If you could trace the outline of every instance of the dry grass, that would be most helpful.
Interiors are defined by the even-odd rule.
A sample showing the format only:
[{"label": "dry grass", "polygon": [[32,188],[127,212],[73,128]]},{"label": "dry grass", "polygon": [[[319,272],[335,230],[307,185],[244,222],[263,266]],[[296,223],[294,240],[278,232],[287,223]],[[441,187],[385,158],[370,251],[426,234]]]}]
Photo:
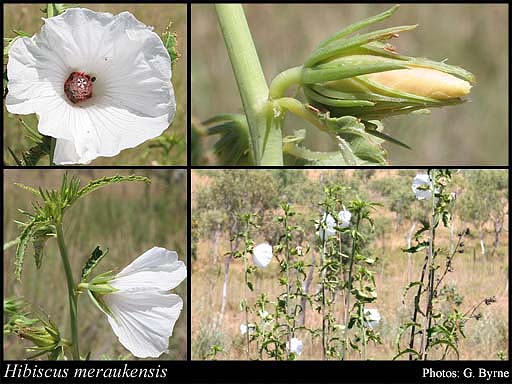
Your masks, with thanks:
[{"label": "dry grass", "polygon": [[[384,121],[387,132],[410,145],[415,150],[411,151],[392,145],[387,145],[390,163],[396,165],[507,165],[508,152],[508,106],[508,28],[507,5],[487,4],[428,4],[404,4],[394,16],[374,28],[398,25],[420,24],[417,30],[403,34],[393,42],[401,52],[412,56],[427,57],[438,60],[448,59],[448,63],[462,66],[475,74],[477,82],[470,95],[470,102],[459,106],[433,110],[430,116],[397,117]],[[253,4],[245,6],[247,17],[267,82],[283,70],[302,63],[321,40],[351,23],[387,9],[390,5],[372,4]],[[241,111],[241,103],[237,87],[212,5],[193,4],[191,9],[192,35],[192,115],[200,122],[216,114]],[[316,130],[309,130],[306,143],[317,150],[333,149],[334,145],[326,135]],[[299,119],[291,119],[287,124],[292,129],[310,128]],[[212,149],[213,138],[204,144],[206,149]],[[211,154],[210,161],[216,162]]]},{"label": "dry grass", "polygon": [[[142,144],[135,148],[122,151],[119,155],[111,158],[100,158],[94,161],[91,165],[150,165],[154,162],[165,165],[185,165],[187,161],[186,147],[187,133],[187,62],[188,58],[187,45],[187,8],[185,4],[93,4],[81,3],[80,6],[96,11],[117,14],[123,11],[129,11],[139,20],[147,25],[153,26],[156,33],[160,35],[164,32],[169,22],[173,22],[172,29],[178,33],[178,47],[181,57],[174,66],[172,80],[176,98],[177,110],[173,121],[168,129],[163,133],[176,135],[180,141],[167,156],[161,150],[149,148],[149,142]],[[45,4],[4,4],[4,36],[9,37],[13,36],[13,29],[22,30],[32,35],[38,32],[41,28],[43,15],[40,10]],[[21,117],[30,125],[34,127],[38,124],[35,115],[19,116],[8,113],[4,105],[4,162],[11,164],[15,163],[6,149],[11,148],[16,155],[30,147],[30,142],[22,135],[23,129],[17,117]]]},{"label": "dry grass", "polygon": [[[464,298],[461,310],[466,311],[486,297],[497,296],[496,304],[481,307],[482,319],[478,321],[473,320],[468,323],[466,329],[467,338],[460,341],[460,360],[497,360],[500,351],[508,355],[508,258],[508,232],[504,232],[501,244],[496,257],[492,259],[483,259],[479,253],[478,236],[466,238],[465,254],[456,254],[453,266],[454,272],[450,273],[445,281],[446,285],[453,285]],[[217,359],[245,359],[244,340],[240,334],[239,325],[245,322],[243,313],[239,306],[244,290],[242,261],[233,261],[230,268],[228,287],[228,300],[225,313],[218,327],[224,272],[224,255],[229,249],[229,239],[223,237],[219,244],[218,261],[214,264],[213,245],[210,240],[201,240],[197,247],[197,256],[192,265],[192,359],[201,359],[213,344],[221,345],[226,352],[217,355]],[[383,245],[381,238],[376,238],[368,248],[379,260],[375,266],[377,290],[379,297],[375,306],[383,317],[378,329],[383,339],[383,345],[368,345],[368,357],[379,360],[390,360],[396,353],[395,341],[399,327],[411,310],[412,291],[408,297],[408,305],[404,306],[401,301],[404,288],[409,282],[407,270],[407,255],[400,250],[406,246],[406,237],[410,225],[406,223],[397,229],[394,223],[394,215],[387,208],[382,208],[373,216],[389,218],[393,223],[385,232]],[[278,283],[279,268],[275,259],[267,269],[257,271],[255,278],[255,292],[248,296],[249,303],[253,303],[259,294],[267,293],[271,300],[284,290]],[[300,334],[305,342],[301,359],[321,359],[320,339],[312,340],[308,335]],[[309,307],[306,314],[307,327],[321,327],[321,317]],[[413,257],[412,270],[412,280],[418,280],[424,255],[420,253]],[[208,176],[193,174],[193,190],[208,184]],[[437,244],[445,246],[449,243],[448,229],[438,231]],[[293,207],[313,220],[315,214],[299,207]],[[455,230],[465,228],[466,224],[455,220]],[[334,171],[316,171],[313,179],[317,179],[319,174]],[[263,241],[254,230],[255,243]],[[350,359],[359,359],[359,354],[351,353]],[[258,320],[253,314],[250,323]],[[490,234],[486,239],[488,245],[491,240]],[[378,200],[378,196],[372,195],[371,199]],[[314,280],[311,291],[317,286]],[[317,261],[320,255],[315,249]],[[378,171],[386,175],[387,171]],[[375,178],[384,176],[376,174]]]},{"label": "dry grass", "polygon": [[[64,229],[73,271],[77,274],[96,245],[110,249],[110,253],[100,264],[94,274],[113,269],[118,271],[152,246],[161,246],[178,252],[180,260],[187,261],[187,205],[186,172],[179,170],[129,170],[117,171],[95,170],[75,171],[67,172],[78,176],[84,184],[91,179],[118,174],[138,174],[151,178],[152,184],[148,186],[142,183],[124,183],[106,187],[81,200],[73,206],[66,216]],[[55,240],[49,240],[42,268],[36,271],[29,245],[21,284],[14,280],[14,247],[4,253],[4,296],[8,297],[12,295],[23,296],[35,311],[44,311],[50,315],[65,335],[69,335],[69,326],[66,282]],[[46,188],[55,188],[60,185],[63,170],[6,170],[4,177],[4,241],[13,240],[19,233],[13,220],[23,220],[17,209],[30,210],[33,195],[13,185],[14,182]],[[80,335],[82,353],[92,350],[92,359],[100,359],[107,355],[109,359],[133,358],[119,343],[105,318],[87,297],[82,296],[79,303]],[[184,308],[176,325],[170,343],[169,354],[162,355],[161,359],[182,360],[187,358],[187,285],[186,280],[174,291],[184,299]],[[20,359],[25,357],[21,343],[14,336],[4,337],[4,355],[6,359]]]}]

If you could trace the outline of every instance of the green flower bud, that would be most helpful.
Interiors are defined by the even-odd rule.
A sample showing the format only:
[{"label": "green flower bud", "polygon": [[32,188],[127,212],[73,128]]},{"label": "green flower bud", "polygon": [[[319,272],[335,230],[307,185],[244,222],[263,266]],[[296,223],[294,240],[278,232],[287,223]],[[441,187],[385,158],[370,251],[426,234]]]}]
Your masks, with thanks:
[{"label": "green flower bud", "polygon": [[462,68],[426,59],[403,56],[398,54],[393,46],[384,42],[392,37],[398,37],[397,33],[415,28],[417,26],[407,26],[395,27],[355,36],[349,37],[353,32],[389,17],[398,7],[394,7],[384,13],[351,25],[325,41],[315,50],[302,68],[301,81],[305,95],[310,104],[322,111],[329,111],[332,117],[351,115],[365,119],[379,119],[392,115],[408,113],[425,108],[457,104],[465,101],[461,98],[468,95],[475,80],[473,75]]},{"label": "green flower bud", "polygon": [[17,322],[13,330],[13,333],[17,334],[20,338],[28,340],[32,342],[35,346],[28,348],[31,350],[45,351],[52,352],[61,346],[61,341],[60,333],[55,324],[51,321],[46,321],[40,320],[43,325],[39,326],[28,326],[23,322]]}]

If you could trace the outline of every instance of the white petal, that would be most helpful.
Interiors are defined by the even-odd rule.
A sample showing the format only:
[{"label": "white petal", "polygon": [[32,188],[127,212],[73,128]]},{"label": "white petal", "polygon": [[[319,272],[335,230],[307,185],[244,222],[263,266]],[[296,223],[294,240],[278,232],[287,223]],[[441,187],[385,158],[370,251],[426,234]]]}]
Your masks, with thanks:
[{"label": "white petal", "polygon": [[[417,200],[424,200],[432,198],[432,182],[428,174],[418,174],[414,177],[412,185],[412,189],[416,196]],[[431,189],[419,189],[419,187],[427,187]]]},{"label": "white petal", "polygon": [[263,243],[256,246],[253,251],[253,261],[255,265],[261,268],[265,268],[268,266],[272,259],[272,246],[267,243]]},{"label": "white petal", "polygon": [[182,261],[178,261],[177,253],[160,247],[153,247],[137,258],[120,272],[116,276],[110,283],[114,287],[121,290],[135,291],[156,290],[163,291],[172,289],[179,285],[187,276],[187,272],[186,267]]},{"label": "white petal", "polygon": [[[63,86],[68,71],[67,67],[63,64],[45,48],[37,45],[37,37],[31,38],[20,38],[16,40],[9,50],[9,58],[7,69],[9,78],[8,87],[8,94],[6,100],[6,107],[9,112],[19,114],[25,114],[36,113],[43,116],[51,113],[58,117],[62,115],[67,106],[63,98]],[[62,138],[71,138],[69,131],[64,131]]]},{"label": "white petal", "polygon": [[114,106],[127,109],[137,114],[154,117],[167,116],[167,124],[171,123],[175,110],[175,100],[171,80],[172,75],[170,58],[158,35],[139,22],[129,12],[123,12],[117,16],[118,20],[112,32],[114,43],[114,52],[111,65],[107,67],[105,72],[102,76],[106,82],[105,87],[107,95]]},{"label": "white petal", "polygon": [[78,163],[87,164],[91,161],[79,161],[81,160],[75,149],[75,145],[70,141],[62,139],[57,139],[54,152],[54,156],[53,160],[55,164],[60,165],[74,164]]},{"label": "white petal", "polygon": [[183,303],[180,297],[176,295],[157,292],[141,292],[133,293],[117,292],[103,297],[115,317],[108,316],[108,320],[114,332],[118,337],[121,344],[131,352],[134,356],[143,358],[148,357],[157,357],[168,350],[169,338],[172,334],[173,328],[183,307]]},{"label": "white petal", "polygon": [[[324,213],[321,220],[321,223],[325,223],[326,228],[325,229],[325,240],[326,240],[330,237],[336,234],[336,232],[334,228],[335,224],[335,221],[331,214],[328,214]],[[317,231],[317,235],[322,239],[324,238],[324,230],[321,226]]]},{"label": "white petal", "polygon": [[349,226],[350,224],[351,217],[352,215],[350,211],[346,210],[343,210],[339,212],[338,217],[338,221],[340,222],[340,226],[341,228],[345,228]]},{"label": "white petal", "polygon": [[296,354],[299,356],[301,355],[303,348],[303,344],[301,340],[297,338],[293,337],[290,341],[287,346],[287,349],[291,352]]}]

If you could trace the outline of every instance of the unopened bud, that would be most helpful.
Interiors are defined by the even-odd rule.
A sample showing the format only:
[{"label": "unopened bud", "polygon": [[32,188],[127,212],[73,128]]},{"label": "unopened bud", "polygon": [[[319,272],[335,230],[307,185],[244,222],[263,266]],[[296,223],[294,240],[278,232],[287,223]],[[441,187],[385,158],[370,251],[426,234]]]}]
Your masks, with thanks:
[{"label": "unopened bud", "polygon": [[305,95],[311,105],[322,111],[328,111],[332,117],[355,116],[365,120],[380,119],[393,115],[409,113],[427,108],[458,104],[464,101],[460,99],[470,93],[471,85],[476,80],[471,73],[459,67],[427,59],[404,56],[397,53],[394,47],[384,42],[400,33],[414,29],[415,25],[389,28],[356,36],[350,37],[353,32],[385,19],[393,14],[397,8],[395,7],[390,10],[350,26],[329,38],[316,49],[306,61],[302,69],[301,80]]},{"label": "unopened bud", "polygon": [[52,351],[57,348],[58,348],[61,342],[61,339],[59,331],[53,322],[49,321],[39,320],[44,324],[41,326],[26,326],[22,323],[18,323],[14,328],[14,333],[24,339],[31,341],[35,345],[29,349],[38,350]]},{"label": "unopened bud", "polygon": [[433,69],[425,68],[412,68],[410,69],[404,69],[375,73],[366,75],[367,79],[394,90],[420,96],[441,100],[446,100],[465,96],[470,93],[471,83],[444,72]]}]

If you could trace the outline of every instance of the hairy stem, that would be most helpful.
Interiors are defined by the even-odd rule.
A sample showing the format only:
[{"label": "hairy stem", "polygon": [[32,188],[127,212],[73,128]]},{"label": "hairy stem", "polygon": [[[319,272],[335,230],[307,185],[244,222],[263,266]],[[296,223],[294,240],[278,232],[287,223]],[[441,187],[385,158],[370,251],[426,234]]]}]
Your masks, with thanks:
[{"label": "hairy stem", "polygon": [[288,212],[285,211],[284,217],[285,233],[286,237],[285,238],[286,265],[287,280],[287,284],[286,289],[287,289],[286,300],[286,305],[287,327],[287,342],[288,347],[286,350],[286,356],[289,361],[289,355],[291,347],[291,331],[289,322],[290,314],[289,307],[290,309],[290,257],[288,235]]},{"label": "hairy stem", "polygon": [[436,215],[435,210],[436,206],[435,199],[435,170],[432,170],[430,176],[432,183],[432,193],[431,216],[430,232],[429,241],[428,254],[429,258],[428,263],[428,275],[427,298],[426,316],[424,322],[421,346],[421,352],[422,360],[427,360],[427,350],[429,342],[428,331],[431,325],[432,315],[432,308],[434,292],[434,280],[435,276],[434,261],[434,243],[436,219]]},{"label": "hairy stem", "polygon": [[270,112],[268,106],[268,88],[245,15],[241,4],[216,4],[215,6],[219,22],[238,86],[249,127],[252,151],[256,165],[283,165],[282,144],[282,136],[279,124],[272,124],[272,118],[268,118]]},{"label": "hairy stem", "polygon": [[74,291],[75,285],[72,271],[68,256],[67,249],[64,241],[62,225],[60,221],[56,223],[57,239],[58,245],[62,260],[65,272],[67,282],[69,302],[70,312],[70,324],[71,332],[72,354],[74,360],[80,360],[79,348],[77,314],[77,296]]},{"label": "hairy stem", "polygon": [[346,359],[345,358],[346,348],[348,341],[348,325],[350,318],[350,301],[352,286],[353,272],[353,268],[356,250],[356,244],[357,240],[356,238],[359,228],[360,220],[361,218],[359,213],[356,222],[356,227],[355,232],[356,236],[353,236],[352,242],[353,240],[350,258],[349,273],[348,278],[348,282],[346,290],[346,311],[345,322],[344,324],[345,328],[344,341],[342,347],[342,360]]},{"label": "hairy stem", "polygon": [[[327,352],[327,335],[328,329],[326,329],[325,310],[326,303],[325,294],[326,293],[325,286],[325,269],[324,271],[326,248],[326,240],[325,236],[326,228],[323,228],[322,239],[322,253],[320,266],[321,272],[321,284],[322,306],[322,342],[323,360],[326,360]],[[326,220],[327,218],[327,212],[326,214]]]}]

